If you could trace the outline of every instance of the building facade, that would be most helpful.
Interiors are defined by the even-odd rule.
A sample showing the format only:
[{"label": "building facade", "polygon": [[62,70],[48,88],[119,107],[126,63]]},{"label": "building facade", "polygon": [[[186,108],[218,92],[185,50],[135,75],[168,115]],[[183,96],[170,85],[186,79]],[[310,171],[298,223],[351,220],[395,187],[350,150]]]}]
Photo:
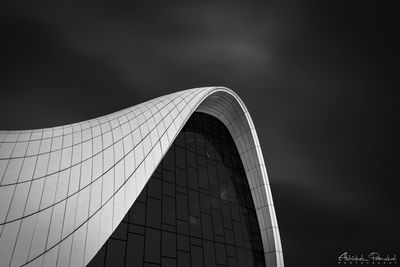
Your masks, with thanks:
[{"label": "building facade", "polygon": [[245,105],[233,91],[222,87],[208,87],[192,89],[160,97],[121,111],[92,120],[65,126],[37,130],[0,132],[0,266],[240,266],[283,266],[283,257],[276,217],[264,161],[254,126]]}]

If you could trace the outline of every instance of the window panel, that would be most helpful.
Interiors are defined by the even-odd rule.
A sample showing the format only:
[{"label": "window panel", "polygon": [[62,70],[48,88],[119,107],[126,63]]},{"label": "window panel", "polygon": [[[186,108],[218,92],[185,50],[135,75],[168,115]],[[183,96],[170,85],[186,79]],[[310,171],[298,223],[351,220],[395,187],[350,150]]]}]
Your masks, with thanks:
[{"label": "window panel", "polygon": [[188,206],[187,195],[186,195],[180,193],[176,193],[176,202],[177,214],[177,218],[181,220],[187,220],[188,218]]},{"label": "window panel", "polygon": [[176,234],[164,231],[162,234],[162,256],[165,256],[175,258],[176,256]]},{"label": "window panel", "polygon": [[186,252],[180,251],[178,251],[177,264],[178,267],[185,267],[190,266],[190,254]]},{"label": "window panel", "polygon": [[187,173],[188,187],[191,189],[198,191],[198,184],[197,169],[195,168],[188,167],[187,169]]},{"label": "window panel", "polygon": [[206,189],[208,189],[208,182],[207,169],[203,167],[199,166],[198,169],[199,187]]},{"label": "window panel", "polygon": [[191,246],[191,266],[194,267],[202,267],[203,265],[203,251],[201,247],[195,246]]},{"label": "window panel", "polygon": [[176,216],[175,211],[175,199],[171,197],[164,196],[162,204],[162,222],[171,225],[175,225],[175,220]]},{"label": "window panel", "polygon": [[206,255],[206,257],[204,257],[204,266],[208,266],[213,267],[211,266],[216,266],[215,257],[215,252],[214,243],[210,241],[205,241],[207,240],[203,241],[203,247],[204,255]]},{"label": "window panel", "polygon": [[148,198],[147,201],[147,206],[146,221],[146,225],[148,225],[150,227],[161,228],[161,201],[156,199]]},{"label": "window panel", "polygon": [[148,262],[156,263],[160,263],[160,252],[161,236],[161,232],[162,231],[149,228],[146,229],[145,240],[145,261]]},{"label": "window panel", "polygon": [[148,189],[148,196],[153,198],[160,199],[161,199],[161,180],[157,179],[150,179],[147,185]]},{"label": "window panel", "polygon": [[185,149],[179,146],[177,146],[175,147],[176,163],[176,167],[178,167],[182,169],[186,169],[186,164]]},{"label": "window panel", "polygon": [[126,266],[142,266],[143,264],[144,244],[144,236],[142,235],[132,234],[128,234],[127,251],[130,253],[126,253]]},{"label": "window panel", "polygon": [[135,202],[132,207],[132,209],[136,212],[130,212],[129,215],[129,222],[135,224],[141,225],[145,225],[146,211],[146,205],[142,203],[138,202]]},{"label": "window panel", "polygon": [[105,266],[108,267],[115,267],[124,266],[125,250],[125,242],[113,239],[109,239],[109,246],[107,246],[107,250],[106,257]]},{"label": "window panel", "polygon": [[186,187],[187,185],[187,180],[186,171],[180,169],[176,169],[176,184],[182,186],[182,187]]},{"label": "window panel", "polygon": [[[171,183],[165,182],[163,182],[162,185],[163,194],[167,196],[175,197],[175,185]],[[165,199],[165,196],[164,197]]]}]

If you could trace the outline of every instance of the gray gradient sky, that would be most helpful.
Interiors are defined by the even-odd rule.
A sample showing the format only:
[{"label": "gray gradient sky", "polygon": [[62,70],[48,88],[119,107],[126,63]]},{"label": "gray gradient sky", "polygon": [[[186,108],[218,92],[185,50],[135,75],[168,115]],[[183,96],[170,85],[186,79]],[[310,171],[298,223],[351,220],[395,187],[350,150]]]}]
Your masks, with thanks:
[{"label": "gray gradient sky", "polygon": [[150,5],[126,4],[113,1],[101,5],[95,1],[84,5],[80,2],[54,6],[51,2],[42,6],[37,3],[5,7],[0,10],[2,41],[0,68],[0,129],[40,128],[72,123],[104,115],[164,94],[199,86],[222,85],[235,90],[244,101],[251,113],[256,126],[266,161],[279,223],[285,259],[288,266],[335,266],[339,255],[345,251],[367,254],[372,251],[400,254],[398,201],[395,168],[398,163],[396,133],[393,126],[399,122],[395,112],[393,52],[394,14],[393,8],[360,1],[326,4],[316,2],[289,3],[200,1],[196,3],[169,1]]}]

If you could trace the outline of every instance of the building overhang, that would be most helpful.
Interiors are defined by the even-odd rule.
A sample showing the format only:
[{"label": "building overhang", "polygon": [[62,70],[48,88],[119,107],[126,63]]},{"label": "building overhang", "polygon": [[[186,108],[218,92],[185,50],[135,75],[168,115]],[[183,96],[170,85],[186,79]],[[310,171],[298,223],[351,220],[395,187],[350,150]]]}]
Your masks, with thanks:
[{"label": "building overhang", "polygon": [[132,107],[99,118],[64,126],[34,130],[0,132],[0,251],[1,264],[14,266],[39,264],[48,265],[55,265],[60,257],[70,257],[80,265],[87,265],[121,221],[132,205],[161,160],[193,112],[202,112],[216,117],[227,127],[236,145],[245,169],[259,224],[267,266],[283,266],[283,256],[277,221],[265,164],[255,128],[248,110],[237,94],[225,87],[207,87],[186,90],[157,98]]}]

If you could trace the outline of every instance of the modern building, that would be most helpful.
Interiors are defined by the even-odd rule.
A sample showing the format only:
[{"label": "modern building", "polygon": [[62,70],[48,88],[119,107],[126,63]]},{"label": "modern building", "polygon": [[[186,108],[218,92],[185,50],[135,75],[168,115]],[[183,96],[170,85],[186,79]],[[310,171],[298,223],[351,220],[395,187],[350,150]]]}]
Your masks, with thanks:
[{"label": "modern building", "polygon": [[253,122],[243,102],[233,91],[222,87],[206,87],[187,90],[160,97],[103,117],[65,126],[44,129],[0,132],[0,266],[240,266],[283,266],[283,257],[275,211],[263,157]]}]

